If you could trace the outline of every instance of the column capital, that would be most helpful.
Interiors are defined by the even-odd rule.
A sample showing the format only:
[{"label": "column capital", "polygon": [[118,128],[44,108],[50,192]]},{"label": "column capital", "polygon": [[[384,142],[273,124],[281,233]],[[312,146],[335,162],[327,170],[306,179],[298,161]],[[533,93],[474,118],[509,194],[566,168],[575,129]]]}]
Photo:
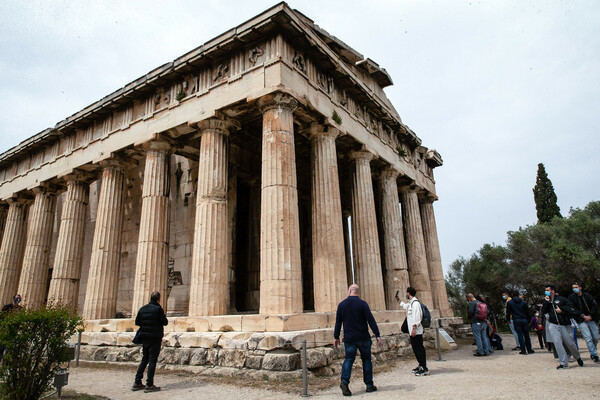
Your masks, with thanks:
[{"label": "column capital", "polygon": [[292,113],[298,106],[298,101],[294,97],[289,94],[282,92],[276,92],[265,95],[257,100],[257,105],[262,114],[263,113],[274,108],[283,108],[288,110]]},{"label": "column capital", "polygon": [[33,191],[34,195],[42,194],[49,195],[56,195],[59,190],[59,187],[53,184],[47,183],[45,182],[31,189]]},{"label": "column capital", "polygon": [[141,146],[146,152],[151,151],[157,151],[165,153],[172,154],[177,146],[177,142],[170,137],[164,134],[157,133],[153,135],[152,139],[141,144]]},{"label": "column capital", "polygon": [[422,203],[431,204],[439,199],[438,198],[438,197],[428,192],[424,192],[420,194],[419,195],[419,201]]},{"label": "column capital", "polygon": [[357,151],[352,151],[350,154],[350,159],[353,160],[359,160],[357,159],[365,160],[368,162],[372,161],[375,157],[375,155],[371,152],[367,150],[361,150]]},{"label": "column capital", "polygon": [[308,135],[308,136],[311,141],[316,139],[320,137],[330,137],[335,139],[343,134],[336,128],[332,126],[328,125],[324,125],[316,123],[312,123],[308,128],[304,130]]},{"label": "column capital", "polygon": [[6,199],[6,201],[9,205],[14,204],[20,204],[22,205],[30,203],[33,200],[30,194],[24,195],[26,194],[16,194]]},{"label": "column capital", "polygon": [[418,192],[419,188],[414,182],[400,187],[399,190],[399,191],[403,193],[414,192]]},{"label": "column capital", "polygon": [[388,180],[388,179],[392,180],[396,180],[398,177],[400,173],[398,170],[391,166],[386,166],[381,170],[380,175],[379,174],[381,180]]},{"label": "column capital", "polygon": [[119,170],[124,173],[127,168],[137,165],[139,163],[133,159],[128,159],[126,160],[117,156],[113,156],[99,161],[99,165],[104,169],[114,169]]},{"label": "column capital", "polygon": [[84,170],[78,169],[73,169],[73,170],[65,174],[57,176],[62,179],[68,183],[73,182],[89,183],[95,180],[95,174],[89,172]]}]

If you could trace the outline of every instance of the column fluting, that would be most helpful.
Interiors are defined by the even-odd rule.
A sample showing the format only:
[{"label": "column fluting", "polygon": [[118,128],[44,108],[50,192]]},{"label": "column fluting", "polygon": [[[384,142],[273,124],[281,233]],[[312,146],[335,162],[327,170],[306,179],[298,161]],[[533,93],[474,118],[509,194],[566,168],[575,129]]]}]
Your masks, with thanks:
[{"label": "column fluting", "polygon": [[410,286],[402,220],[401,216],[397,183],[397,179],[399,172],[389,166],[382,171],[380,176],[380,180],[382,188],[382,220],[385,264],[386,268],[385,275],[386,298],[387,310],[399,309],[399,304],[394,298],[395,292],[399,289],[400,295],[404,295],[406,288]]},{"label": "column fluting", "polygon": [[18,291],[22,298],[24,307],[35,310],[42,308],[46,302],[46,292],[49,275],[49,259],[56,205],[56,194],[49,188],[41,186],[34,189],[35,199],[29,213],[27,236],[23,260],[23,264]]},{"label": "column fluting", "polygon": [[5,205],[0,204],[0,247],[2,242],[4,230],[6,223],[7,215],[8,211],[8,207]]},{"label": "column fluting", "polygon": [[89,201],[89,184],[76,175],[66,176],[67,184],[67,191],[64,197],[59,231],[54,260],[53,271],[48,296],[48,305],[62,305],[70,307],[73,311],[77,310],[85,234],[87,205]]},{"label": "column fluting", "polygon": [[142,200],[137,252],[132,310],[132,316],[136,315],[139,309],[150,301],[150,294],[154,291],[161,292],[161,303],[166,312],[168,300],[167,295],[168,264],[169,248],[170,184],[169,174],[170,166],[171,144],[167,141],[153,140],[142,145],[146,153],[146,157],[142,190]]},{"label": "column fluting", "polygon": [[228,267],[228,165],[227,142],[229,123],[219,119],[208,119],[197,124],[201,134],[201,139],[198,171],[198,183],[190,293],[189,316],[215,315],[226,315],[229,302]]},{"label": "column fluting", "polygon": [[385,310],[385,299],[382,272],[380,249],[378,235],[374,196],[370,163],[374,155],[367,151],[358,151],[350,154],[355,164],[352,181],[352,239],[356,282],[361,290],[361,296],[369,305],[372,310]]},{"label": "column fluting", "polygon": [[449,306],[442,265],[435,218],[432,198],[428,197],[421,200],[420,205],[421,216],[423,227],[424,240],[427,258],[430,283],[433,300],[433,308],[440,310],[440,315],[444,317],[449,316],[453,316],[453,313]]},{"label": "column fluting", "polygon": [[402,211],[405,233],[405,240],[410,281],[411,285],[417,292],[416,297],[429,307],[433,306],[427,261],[417,192],[415,187],[401,187]]},{"label": "column fluting", "polygon": [[340,191],[335,140],[339,133],[337,129],[333,128],[323,131],[323,127],[319,127],[311,134],[312,162],[312,239],[314,302],[316,312],[331,312],[336,311],[338,303],[346,297],[347,289],[347,281]]},{"label": "column fluting", "polygon": [[124,178],[124,172],[122,163],[115,159],[101,161],[102,170],[101,187],[98,202],[98,206],[86,292],[83,313],[84,319],[102,319],[115,317],[117,303],[122,231]]},{"label": "column fluting", "polygon": [[11,302],[14,295],[17,294],[21,272],[26,238],[27,205],[25,199],[16,198],[12,198],[8,200],[9,205],[2,242],[0,249],[0,288],[2,288],[0,294],[1,304],[7,304]]},{"label": "column fluting", "polygon": [[275,93],[259,99],[258,105],[263,115],[261,194],[261,211],[260,264],[261,273],[260,302],[260,314],[278,314],[301,313],[303,309],[298,200],[293,119],[293,112],[297,106],[297,101],[292,97],[283,93]]}]

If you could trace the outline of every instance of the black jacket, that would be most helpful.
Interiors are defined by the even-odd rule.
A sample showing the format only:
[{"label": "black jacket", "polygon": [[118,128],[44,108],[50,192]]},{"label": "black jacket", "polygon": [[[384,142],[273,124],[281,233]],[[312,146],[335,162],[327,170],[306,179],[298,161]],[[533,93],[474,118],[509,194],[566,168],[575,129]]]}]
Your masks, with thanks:
[{"label": "black jacket", "polygon": [[161,340],[164,334],[164,327],[169,323],[162,307],[157,302],[151,301],[150,303],[140,308],[136,317],[135,324],[140,327],[142,340]]},{"label": "black jacket", "polygon": [[583,316],[586,315],[591,316],[594,321],[597,321],[597,303],[591,294],[584,292],[581,296],[575,293],[571,293],[568,297],[568,299],[575,308],[579,311],[576,319],[580,324],[583,320]]},{"label": "black jacket", "polygon": [[[576,317],[578,309],[577,311],[567,299],[561,296],[554,296],[554,298],[549,302],[545,300],[542,305],[542,314],[549,314],[549,322],[554,324],[561,325],[570,325],[571,323],[570,318]],[[556,310],[557,305],[562,312],[557,314]]]},{"label": "black jacket", "polygon": [[511,316],[513,320],[520,319],[530,321],[530,317],[529,308],[526,302],[519,297],[513,297],[507,304],[507,309],[506,313],[507,321],[510,321]]}]

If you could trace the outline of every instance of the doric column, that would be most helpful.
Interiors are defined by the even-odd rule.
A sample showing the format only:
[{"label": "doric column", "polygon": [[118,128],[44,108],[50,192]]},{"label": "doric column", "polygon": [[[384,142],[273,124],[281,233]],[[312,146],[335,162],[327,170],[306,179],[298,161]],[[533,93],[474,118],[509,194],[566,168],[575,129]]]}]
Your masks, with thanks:
[{"label": "doric column", "polygon": [[287,94],[275,93],[259,99],[258,105],[263,115],[261,198],[261,226],[260,267],[261,271],[260,314],[278,314],[299,313],[303,312],[298,200],[293,120],[293,112],[297,106],[297,101]]},{"label": "doric column", "polygon": [[171,150],[172,146],[166,137],[165,140],[154,140],[147,142],[142,145],[146,153],[146,157],[142,193],[142,201],[137,252],[132,310],[132,316],[136,315],[140,307],[147,304],[153,291],[161,292],[163,308],[166,312],[167,300],[167,289],[169,242],[170,185],[169,174]]},{"label": "doric column", "polygon": [[386,167],[382,172],[380,176],[382,191],[382,221],[383,231],[384,253],[386,269],[385,277],[386,299],[387,309],[399,309],[399,304],[394,298],[395,293],[398,289],[403,296],[409,284],[408,266],[407,262],[402,221],[399,204],[398,188],[396,180],[400,172],[390,167]]},{"label": "doric column", "polygon": [[402,211],[405,233],[405,239],[410,281],[410,286],[414,287],[417,291],[416,297],[429,307],[433,306],[425,247],[418,199],[416,187],[410,187],[406,186],[401,188],[402,206]]},{"label": "doric column", "polygon": [[84,319],[99,319],[114,318],[116,313],[122,230],[123,206],[124,174],[122,163],[115,159],[109,159],[101,162],[102,169],[101,187],[98,202],[98,206],[86,292],[83,313]]},{"label": "doric column", "polygon": [[361,296],[369,305],[372,310],[385,310],[385,300],[378,233],[370,163],[374,156],[369,151],[359,151],[351,153],[351,158],[356,162],[353,174],[352,199],[352,239],[356,282],[361,289]]},{"label": "doric column", "polygon": [[214,315],[223,315],[227,313],[227,309],[229,297],[228,276],[228,173],[227,140],[228,130],[231,125],[227,122],[216,118],[203,121],[197,125],[200,130],[201,138],[198,172],[198,183],[191,279],[189,311],[189,316]]},{"label": "doric column", "polygon": [[35,199],[29,214],[27,236],[23,264],[18,291],[22,297],[24,306],[29,309],[39,309],[45,304],[48,279],[49,260],[50,250],[56,206],[56,194],[46,186],[40,186],[32,190],[35,194]]},{"label": "doric column", "polygon": [[23,253],[25,245],[25,239],[27,208],[26,201],[21,198],[12,198],[8,200],[9,205],[2,242],[0,249],[0,297],[2,305],[12,302],[13,295],[17,294],[23,259]]},{"label": "doric column", "polygon": [[346,297],[347,290],[346,269],[340,191],[335,140],[339,133],[337,129],[331,127],[325,132],[321,125],[313,129],[310,136],[312,151],[311,155],[312,169],[312,245],[314,296],[314,306],[316,312],[332,312],[336,310],[338,303]]},{"label": "doric column", "polygon": [[420,206],[421,216],[423,227],[424,240],[427,258],[429,275],[434,308],[440,310],[441,316],[454,316],[449,306],[442,266],[436,224],[433,206],[433,197],[427,197],[421,200]]},{"label": "doric column", "polygon": [[2,204],[0,204],[0,246],[1,246],[4,230],[6,224],[6,220],[8,211],[8,207]]},{"label": "doric column", "polygon": [[85,180],[85,176],[80,174],[73,174],[65,177],[67,184],[67,191],[64,197],[60,225],[48,298],[48,305],[56,305],[61,304],[70,307],[73,311],[77,309],[85,233],[86,215],[89,198],[89,185]]}]

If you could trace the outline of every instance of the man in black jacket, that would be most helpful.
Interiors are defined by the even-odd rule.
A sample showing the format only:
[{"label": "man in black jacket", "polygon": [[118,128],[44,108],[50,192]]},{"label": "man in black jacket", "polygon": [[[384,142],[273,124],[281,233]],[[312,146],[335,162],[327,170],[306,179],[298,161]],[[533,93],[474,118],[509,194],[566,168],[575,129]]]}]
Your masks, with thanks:
[{"label": "man in black jacket", "polygon": [[516,331],[518,335],[521,350],[520,354],[524,355],[534,353],[531,344],[529,333],[529,326],[530,316],[528,304],[520,298],[517,292],[507,304],[506,313],[507,323],[512,319]]},{"label": "man in black jacket", "polygon": [[[133,391],[144,389],[144,392],[152,392],[159,391],[161,388],[154,385],[154,377],[157,361],[160,353],[162,340],[164,333],[164,327],[169,323],[163,309],[159,304],[160,298],[160,293],[156,291],[151,294],[151,302],[140,308],[136,317],[135,324],[140,327],[140,334],[143,345],[143,356],[137,371],[134,384],[132,388]],[[146,386],[142,384],[143,375],[147,365],[148,367]]]},{"label": "man in black jacket", "polygon": [[567,298],[578,311],[578,315],[575,319],[577,323],[578,328],[586,342],[591,358],[595,363],[600,363],[597,351],[598,339],[599,336],[597,322],[597,305],[596,301],[591,294],[583,291],[581,285],[578,283],[573,283],[572,288],[573,292]]},{"label": "man in black jacket", "polygon": [[583,366],[583,362],[573,338],[572,334],[570,318],[574,317],[577,311],[569,302],[566,298],[560,296],[555,293],[556,288],[552,285],[546,285],[545,290],[545,299],[542,306],[542,314],[549,314],[548,323],[548,333],[551,335],[553,343],[557,352],[560,364],[556,369],[569,369],[568,358],[564,346],[567,347],[580,366]]}]

